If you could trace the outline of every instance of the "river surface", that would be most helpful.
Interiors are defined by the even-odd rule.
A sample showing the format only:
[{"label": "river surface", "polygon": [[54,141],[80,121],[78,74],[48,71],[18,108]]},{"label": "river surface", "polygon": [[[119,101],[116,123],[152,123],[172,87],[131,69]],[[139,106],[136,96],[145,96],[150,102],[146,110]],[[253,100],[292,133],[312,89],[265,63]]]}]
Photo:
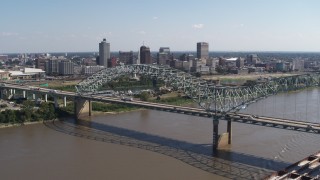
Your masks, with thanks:
[{"label": "river surface", "polygon": [[[320,136],[315,134],[237,123],[233,123],[233,130],[232,145],[215,153],[213,158],[211,149],[212,135],[212,122],[211,118],[205,118],[152,110],[142,110],[112,115],[99,115],[91,117],[91,121],[79,121],[75,122],[72,120],[49,122],[42,124],[11,128],[0,129],[0,179],[260,179],[274,171],[282,168],[320,150]],[[319,122],[320,89],[310,89],[304,91],[280,94],[266,98],[248,106],[243,112],[252,114],[315,122]],[[226,131],[226,121],[220,121],[219,128],[220,133]]]}]

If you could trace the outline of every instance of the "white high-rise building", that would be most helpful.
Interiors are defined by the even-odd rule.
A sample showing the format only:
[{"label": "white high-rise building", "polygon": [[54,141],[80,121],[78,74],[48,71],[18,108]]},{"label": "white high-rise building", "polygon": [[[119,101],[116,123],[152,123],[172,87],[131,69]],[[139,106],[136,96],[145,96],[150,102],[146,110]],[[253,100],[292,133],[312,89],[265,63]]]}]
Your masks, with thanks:
[{"label": "white high-rise building", "polygon": [[110,58],[110,43],[106,41],[105,37],[102,42],[99,43],[99,60],[98,65],[100,65],[106,67],[108,66],[108,61]]}]

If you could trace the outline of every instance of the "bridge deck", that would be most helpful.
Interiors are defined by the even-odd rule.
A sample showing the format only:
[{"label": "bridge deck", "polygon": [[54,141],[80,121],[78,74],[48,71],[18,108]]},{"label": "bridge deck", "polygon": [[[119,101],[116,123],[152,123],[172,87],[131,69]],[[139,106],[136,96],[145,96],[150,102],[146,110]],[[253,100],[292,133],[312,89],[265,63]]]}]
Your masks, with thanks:
[{"label": "bridge deck", "polygon": [[110,103],[114,103],[130,105],[136,106],[144,108],[164,111],[183,114],[196,116],[213,118],[215,115],[223,120],[230,120],[234,122],[270,127],[306,132],[311,133],[320,134],[320,124],[308,122],[284,119],[269,117],[259,116],[259,117],[248,114],[234,113],[230,113],[224,114],[209,112],[203,110],[205,109],[163,104],[147,102],[143,101],[136,100],[130,101],[125,101],[118,98],[95,95],[86,95],[80,96],[73,92],[63,91],[59,91],[53,92],[49,89],[41,88],[37,89],[26,86],[22,86],[14,84],[7,84],[1,87],[3,89],[13,89],[11,88],[22,90],[30,91],[34,93],[41,94],[49,94],[53,96],[58,96],[63,97],[65,96],[74,98],[79,97],[89,100],[93,101]]},{"label": "bridge deck", "polygon": [[320,177],[320,152],[319,152],[309,156],[308,157],[297,162],[289,166],[284,169],[274,173],[269,176],[264,179],[266,180],[273,180],[292,179],[299,179],[304,180],[319,179]]}]

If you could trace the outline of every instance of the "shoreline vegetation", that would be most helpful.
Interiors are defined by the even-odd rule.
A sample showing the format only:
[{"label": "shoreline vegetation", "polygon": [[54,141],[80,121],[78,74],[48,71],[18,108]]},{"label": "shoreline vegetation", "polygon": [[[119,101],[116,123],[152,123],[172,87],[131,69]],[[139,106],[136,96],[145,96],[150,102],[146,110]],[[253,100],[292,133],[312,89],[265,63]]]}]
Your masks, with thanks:
[{"label": "shoreline vegetation", "polygon": [[61,108],[55,109],[54,104],[49,102],[44,102],[39,105],[38,105],[33,101],[27,100],[20,104],[21,109],[19,110],[7,109],[3,111],[0,112],[0,128],[10,127],[14,127],[27,125],[43,123],[45,121],[52,121],[57,119],[61,117],[69,115],[69,113],[64,109],[66,108]]},{"label": "shoreline vegetation", "polygon": [[[73,103],[68,103],[66,107],[54,108],[54,103],[42,103],[37,106],[34,101],[26,100],[21,106],[21,110],[7,110],[0,112],[0,128],[13,127],[35,124],[43,123],[45,121],[54,121],[51,119],[59,119],[72,116],[74,107],[73,108]],[[92,109],[95,115],[108,114],[117,114],[134,111],[142,110],[143,108],[128,105],[118,104],[110,104],[97,102],[93,102]],[[166,104],[181,105],[188,104],[192,103],[192,100],[185,97],[177,96],[179,97],[169,97],[158,100],[149,98],[148,99],[149,102],[161,103]]]}]

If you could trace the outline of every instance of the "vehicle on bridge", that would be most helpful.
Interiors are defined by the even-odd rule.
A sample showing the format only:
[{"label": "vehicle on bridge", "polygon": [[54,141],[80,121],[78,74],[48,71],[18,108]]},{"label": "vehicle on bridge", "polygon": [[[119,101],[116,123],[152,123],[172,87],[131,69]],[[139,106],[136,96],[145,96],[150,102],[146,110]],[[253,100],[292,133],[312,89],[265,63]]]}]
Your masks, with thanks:
[{"label": "vehicle on bridge", "polygon": [[131,97],[121,97],[121,100],[126,101],[133,101],[133,98]]},{"label": "vehicle on bridge", "polygon": [[307,125],[307,129],[310,130],[314,129],[315,128],[311,125]]},{"label": "vehicle on bridge", "polygon": [[55,90],[49,90],[50,93],[57,93],[59,91]]},{"label": "vehicle on bridge", "polygon": [[28,86],[29,89],[32,90],[40,90],[40,88],[32,86]]}]

